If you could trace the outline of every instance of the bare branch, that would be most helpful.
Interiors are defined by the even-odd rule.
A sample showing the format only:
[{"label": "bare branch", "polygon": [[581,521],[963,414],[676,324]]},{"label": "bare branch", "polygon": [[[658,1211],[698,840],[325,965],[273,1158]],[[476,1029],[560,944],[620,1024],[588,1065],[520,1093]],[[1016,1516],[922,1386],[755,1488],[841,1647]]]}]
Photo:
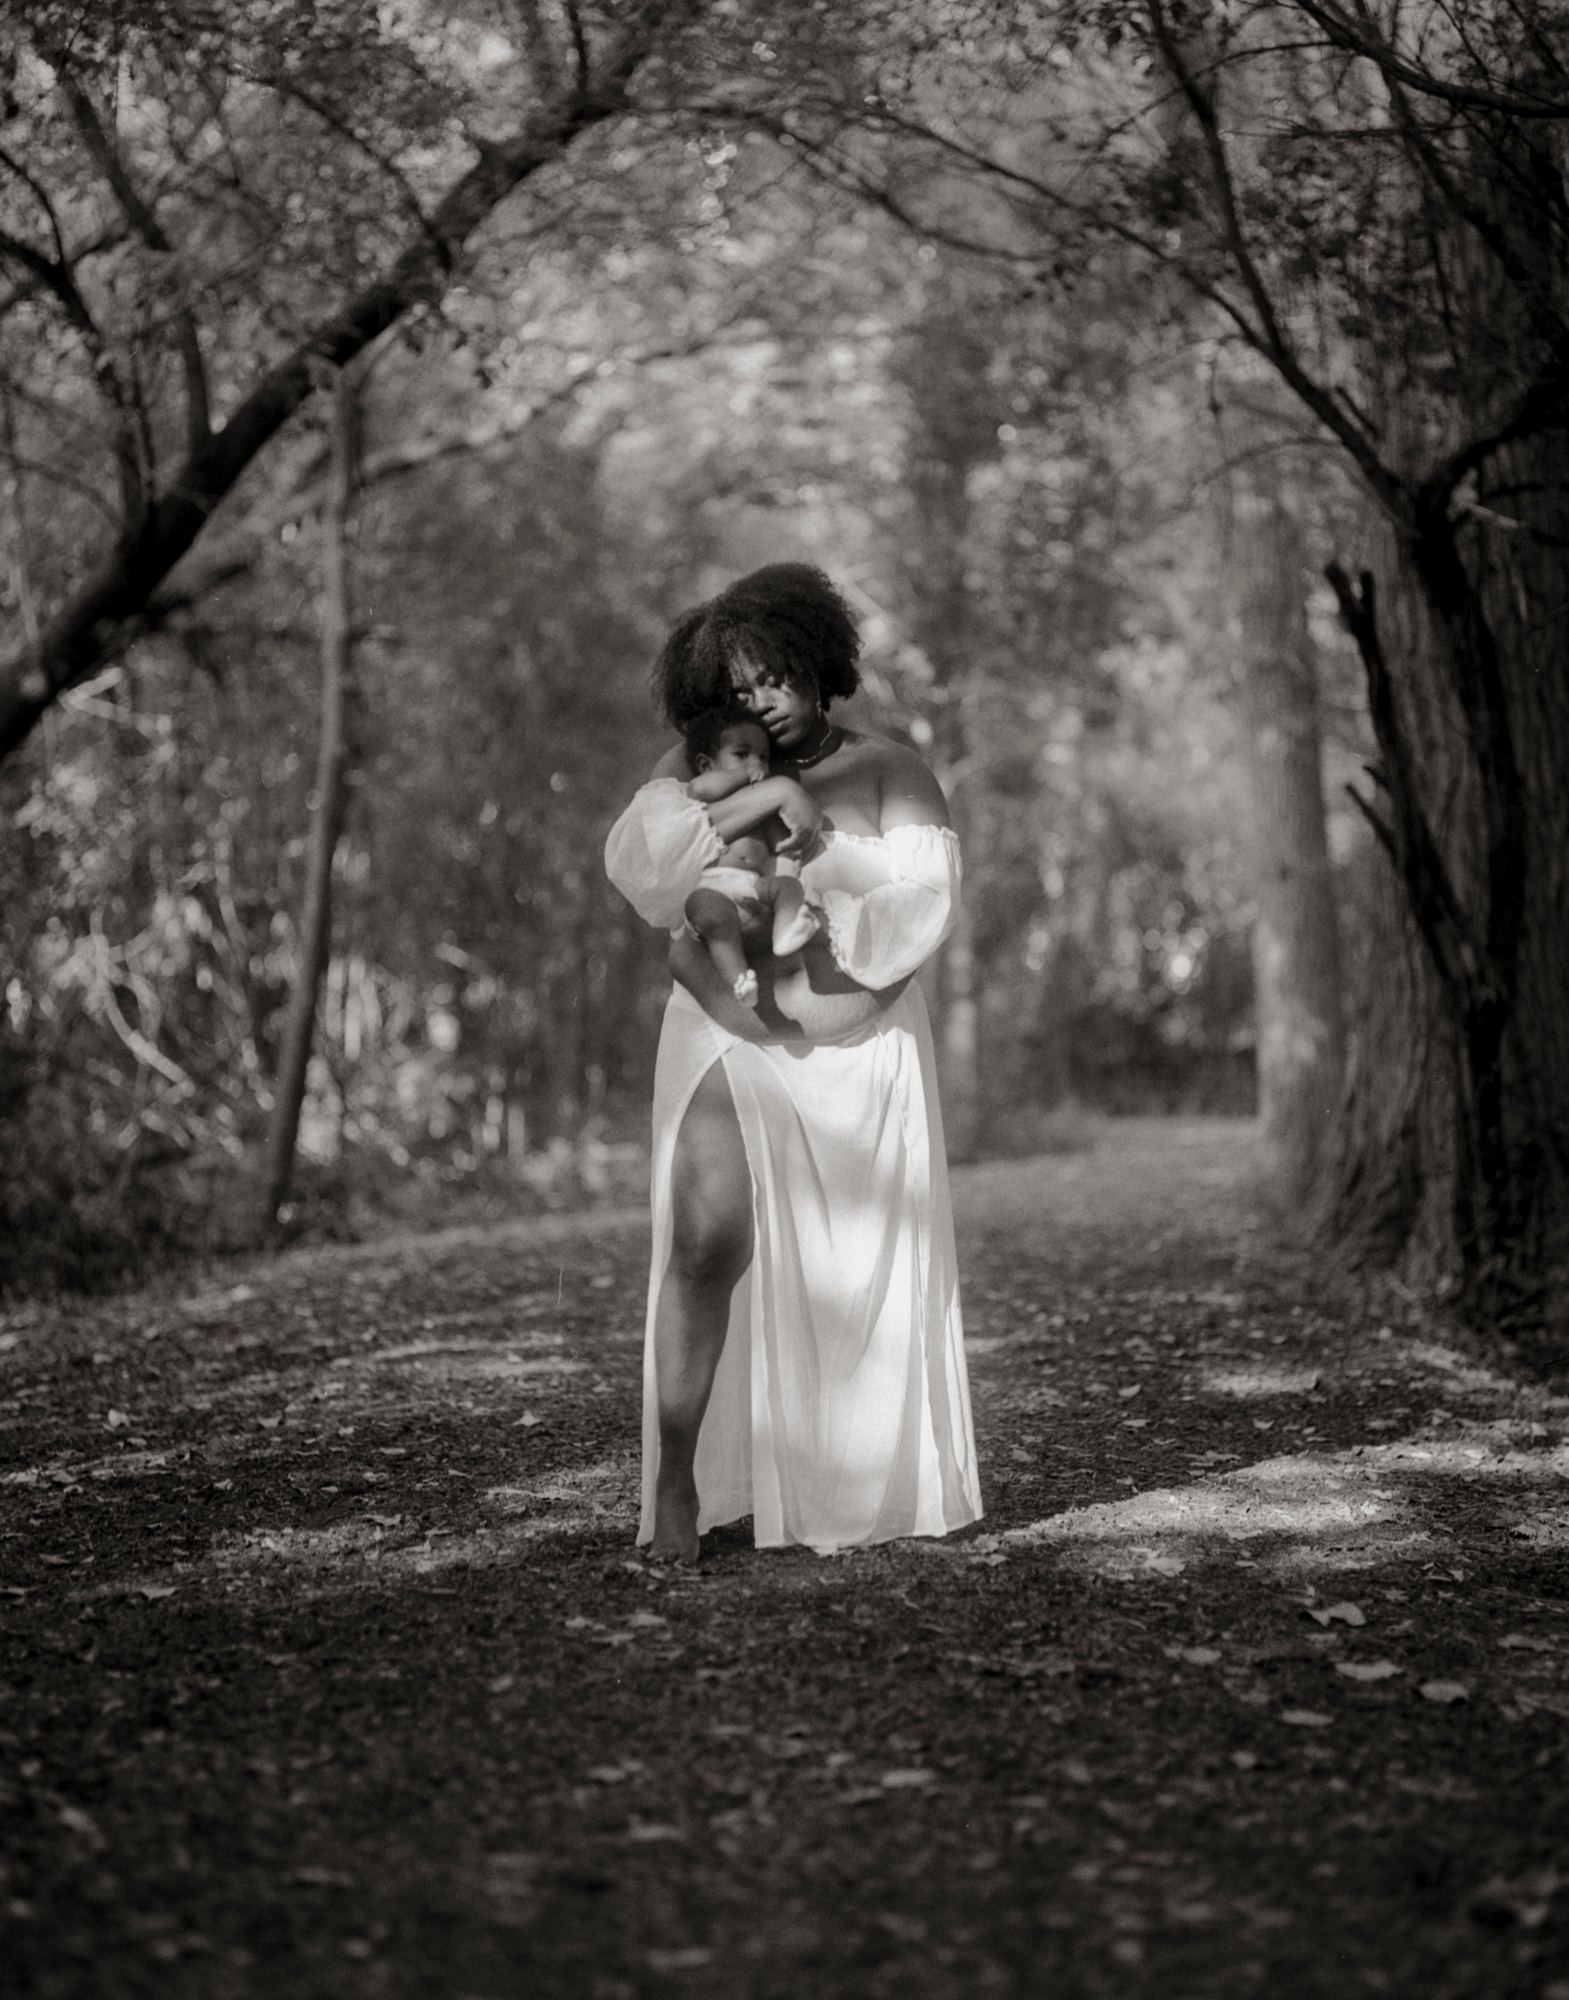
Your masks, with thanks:
[{"label": "bare branch", "polygon": [[541,106],[509,137],[482,145],[478,160],[455,180],[430,216],[430,230],[416,233],[373,281],[316,325],[289,356],[257,381],[221,427],[192,447],[167,490],[147,505],[134,536],[123,537],[88,576],[41,637],[35,654],[24,648],[0,657],[0,759],[18,746],[61,692],[88,677],[124,645],[172,567],[196,541],[217,503],[311,393],[317,363],[341,366],[416,307],[440,300],[465,242],[515,189],[561,157],[584,133],[625,112],[630,83],[666,26],[689,15],[695,0],[643,0],[600,62],[588,90]]},{"label": "bare branch", "polygon": [[1405,58],[1376,34],[1366,18],[1360,26],[1325,0],[1295,0],[1336,47],[1374,63],[1387,79],[1458,108],[1490,112],[1524,120],[1569,120],[1569,98],[1527,93],[1509,93],[1449,82]]},{"label": "bare branch", "polygon": [[115,149],[88,94],[64,51],[50,50],[46,53],[59,81],[85,149],[107,181],[129,223],[149,249],[168,260],[181,299],[176,317],[177,338],[186,389],[187,450],[197,450],[210,434],[209,396],[197,325],[185,293],[184,277],[174,248],[150,206],[143,199]]}]

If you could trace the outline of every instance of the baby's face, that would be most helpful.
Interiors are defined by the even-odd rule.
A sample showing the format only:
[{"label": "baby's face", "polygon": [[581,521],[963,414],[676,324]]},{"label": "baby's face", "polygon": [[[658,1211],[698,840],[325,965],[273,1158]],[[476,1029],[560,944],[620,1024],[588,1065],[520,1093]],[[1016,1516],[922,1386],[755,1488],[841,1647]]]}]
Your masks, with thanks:
[{"label": "baby's face", "polygon": [[729,726],[721,734],[712,759],[712,767],[726,773],[743,772],[749,783],[758,783],[769,774],[770,745],[767,733],[761,724],[746,723]]}]

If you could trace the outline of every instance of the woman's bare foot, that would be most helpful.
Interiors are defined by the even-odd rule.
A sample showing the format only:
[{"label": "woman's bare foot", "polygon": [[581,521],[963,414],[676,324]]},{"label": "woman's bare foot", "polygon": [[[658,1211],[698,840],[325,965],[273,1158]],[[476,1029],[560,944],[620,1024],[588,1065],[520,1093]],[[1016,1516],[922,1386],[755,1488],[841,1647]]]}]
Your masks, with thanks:
[{"label": "woman's bare foot", "polygon": [[735,996],[744,1006],[755,1009],[759,1001],[759,984],[756,972],[748,968],[735,979],[732,989]]},{"label": "woman's bare foot", "polygon": [[700,1558],[701,1544],[697,1528],[698,1498],[694,1479],[689,1473],[684,1480],[661,1477],[656,1481],[654,1534],[647,1552],[647,1560],[696,1565]]}]

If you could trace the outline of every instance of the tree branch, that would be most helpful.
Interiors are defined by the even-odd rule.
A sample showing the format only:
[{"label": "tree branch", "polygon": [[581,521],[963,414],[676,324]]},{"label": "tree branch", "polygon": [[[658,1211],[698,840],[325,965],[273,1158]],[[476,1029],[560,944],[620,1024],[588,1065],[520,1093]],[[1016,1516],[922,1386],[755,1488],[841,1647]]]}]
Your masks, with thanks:
[{"label": "tree branch", "polygon": [[1446,81],[1406,59],[1373,32],[1369,23],[1360,28],[1323,0],[1296,0],[1298,7],[1313,20],[1329,41],[1344,52],[1369,60],[1386,76],[1416,91],[1459,108],[1490,112],[1525,120],[1569,120],[1569,98],[1505,93]]},{"label": "tree branch", "polygon": [[108,653],[123,648],[122,631],[143,615],[154,592],[201,532],[217,503],[311,393],[314,362],[341,366],[412,309],[441,298],[465,242],[509,194],[564,154],[580,136],[626,110],[628,86],[665,26],[690,14],[695,0],[645,0],[606,55],[588,90],[543,106],[510,138],[485,144],[476,163],[456,180],[430,216],[430,231],[417,233],[372,282],[309,333],[290,356],[259,379],[223,424],[191,449],[167,491],[143,509],[131,533],[89,574],[41,637],[36,653],[23,646],[0,657],[0,761],[24,741],[40,717],[65,689],[94,672]]},{"label": "tree branch", "polygon": [[151,207],[142,198],[113,145],[84,86],[74,72],[68,53],[52,48],[43,52],[54,69],[86,151],[107,181],[128,222],[150,250],[169,261],[179,301],[176,317],[177,339],[185,383],[187,450],[197,452],[210,434],[209,396],[197,325],[187,297],[184,276],[174,249]]},{"label": "tree branch", "polygon": [[1393,684],[1378,629],[1375,579],[1365,570],[1355,586],[1337,561],[1325,568],[1345,625],[1362,657],[1368,692],[1370,717],[1383,762],[1377,776],[1389,798],[1392,818],[1387,823],[1352,787],[1350,792],[1388,853],[1409,893],[1412,909],[1458,1020],[1463,1016],[1481,984],[1481,959],[1434,835],[1422,807],[1411,750],[1397,709]]}]

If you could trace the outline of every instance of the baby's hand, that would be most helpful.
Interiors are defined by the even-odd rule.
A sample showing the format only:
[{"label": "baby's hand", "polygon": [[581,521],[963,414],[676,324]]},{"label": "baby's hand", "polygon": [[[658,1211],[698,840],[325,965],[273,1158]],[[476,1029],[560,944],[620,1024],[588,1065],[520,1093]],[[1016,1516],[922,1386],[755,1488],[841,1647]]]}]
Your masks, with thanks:
[{"label": "baby's hand", "polygon": [[777,809],[788,830],[786,839],[777,846],[776,855],[803,861],[818,841],[824,817],[821,809],[805,790],[793,780],[783,780],[781,802]]}]

